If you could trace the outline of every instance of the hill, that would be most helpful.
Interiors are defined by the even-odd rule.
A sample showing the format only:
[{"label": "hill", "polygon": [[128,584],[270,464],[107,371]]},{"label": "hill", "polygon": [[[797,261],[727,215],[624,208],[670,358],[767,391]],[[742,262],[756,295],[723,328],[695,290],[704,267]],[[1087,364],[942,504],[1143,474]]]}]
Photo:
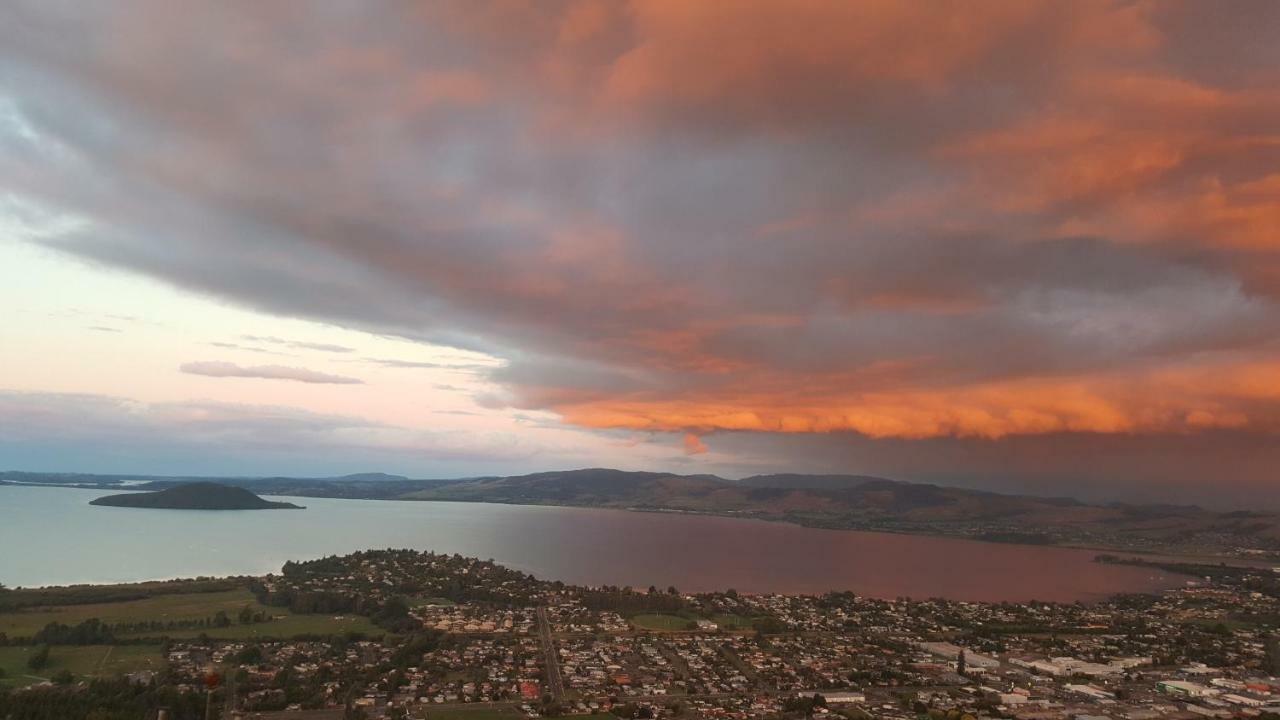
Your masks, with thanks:
[{"label": "hill", "polygon": [[713,476],[624,471],[596,468],[504,477],[488,477],[454,482],[405,494],[400,499],[561,505],[703,513],[786,521],[814,527],[951,535],[1005,542],[1067,544],[1171,552],[1234,552],[1239,548],[1280,549],[1280,516],[1273,513],[1219,513],[1193,506],[1117,504],[1096,506],[1073,499],[1004,494],[857,475],[761,475],[736,482]]},{"label": "hill", "polygon": [[837,474],[815,475],[785,473],[751,476],[738,481],[741,486],[752,487],[800,489],[844,489],[857,487],[869,483],[891,483],[896,481],[874,476]]},{"label": "hill", "polygon": [[556,471],[506,477],[485,477],[451,483],[406,494],[400,499],[420,499],[495,502],[518,504],[555,504],[624,507],[650,507],[659,506],[678,496],[690,501],[708,496],[728,485],[729,481],[714,476],[702,475],[685,476],[656,472],[636,472],[597,468],[578,470]]},{"label": "hill", "polygon": [[289,503],[268,501],[243,488],[208,482],[195,482],[176,486],[152,492],[127,493],[96,498],[89,504],[103,506],[156,509],[228,510],[303,509],[299,506]]}]

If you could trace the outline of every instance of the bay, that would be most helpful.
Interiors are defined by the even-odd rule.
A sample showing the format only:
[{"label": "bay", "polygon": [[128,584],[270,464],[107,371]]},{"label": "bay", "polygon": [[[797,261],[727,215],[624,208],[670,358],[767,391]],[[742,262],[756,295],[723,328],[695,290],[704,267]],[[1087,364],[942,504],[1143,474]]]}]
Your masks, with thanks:
[{"label": "bay", "polygon": [[0,485],[0,582],[11,587],[114,582],[278,572],[283,562],[378,548],[413,548],[489,559],[543,578],[579,584],[675,587],[687,591],[736,589],[742,592],[818,593],[844,589],[869,597],[940,597],[978,601],[1090,601],[1121,592],[1147,592],[1175,586],[1182,580],[1150,569],[1092,562],[1097,551],[981,542],[949,538],[871,532],[812,529],[783,523],[710,516],[543,506],[302,498],[290,500],[308,506],[302,511],[178,511],[90,506],[88,501],[109,493],[98,490]]}]

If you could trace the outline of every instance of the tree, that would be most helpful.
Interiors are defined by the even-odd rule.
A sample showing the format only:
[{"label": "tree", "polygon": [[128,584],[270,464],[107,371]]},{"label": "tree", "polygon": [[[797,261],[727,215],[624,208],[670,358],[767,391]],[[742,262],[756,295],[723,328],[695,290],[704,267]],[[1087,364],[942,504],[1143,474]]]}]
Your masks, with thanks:
[{"label": "tree", "polygon": [[239,664],[246,665],[253,665],[260,664],[264,657],[263,652],[260,646],[255,644],[250,644],[236,654],[235,659]]},{"label": "tree", "polygon": [[27,664],[28,668],[32,670],[41,670],[48,666],[50,659],[50,648],[48,644],[42,644],[28,657]]}]

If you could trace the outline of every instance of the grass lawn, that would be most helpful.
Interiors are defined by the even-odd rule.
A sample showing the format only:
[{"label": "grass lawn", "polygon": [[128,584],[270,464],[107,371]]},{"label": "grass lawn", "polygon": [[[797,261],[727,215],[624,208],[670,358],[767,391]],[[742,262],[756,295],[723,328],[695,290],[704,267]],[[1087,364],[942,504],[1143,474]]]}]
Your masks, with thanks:
[{"label": "grass lawn", "polygon": [[[112,603],[31,608],[16,612],[0,614],[0,632],[12,637],[29,637],[52,621],[72,625],[94,617],[107,624],[156,620],[162,622],[210,618],[222,609],[233,619],[233,624],[225,628],[195,628],[139,633],[145,636],[164,634],[174,638],[195,637],[203,631],[212,637],[235,639],[258,637],[287,637],[303,634],[324,634],[349,632],[382,633],[368,619],[360,616],[293,615],[287,609],[261,606],[246,588],[224,592],[165,595],[140,600]],[[276,619],[265,623],[242,625],[235,622],[236,615],[246,604],[255,612],[263,612]]]},{"label": "grass lawn", "polygon": [[429,707],[425,709],[425,720],[515,720],[526,717],[513,706],[495,706],[497,707],[460,708],[456,707],[433,709]]},{"label": "grass lawn", "polygon": [[35,647],[0,647],[0,666],[5,672],[5,678],[0,680],[0,686],[24,686],[47,679],[60,670],[67,669],[77,677],[117,675],[142,670],[160,670],[165,664],[158,645],[138,645],[134,646],[55,646],[50,649],[50,664],[39,670],[30,670],[27,665],[28,656],[35,651]]},{"label": "grass lawn", "polygon": [[667,614],[641,614],[628,618],[634,627],[640,629],[659,631],[685,631],[693,620],[689,618]]}]

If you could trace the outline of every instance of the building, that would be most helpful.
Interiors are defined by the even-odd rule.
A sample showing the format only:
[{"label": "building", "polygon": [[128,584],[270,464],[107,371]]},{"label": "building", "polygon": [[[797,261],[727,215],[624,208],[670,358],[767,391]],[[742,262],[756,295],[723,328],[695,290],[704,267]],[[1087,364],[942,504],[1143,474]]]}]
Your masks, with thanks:
[{"label": "building", "polygon": [[1157,690],[1165,694],[1184,697],[1197,698],[1210,696],[1219,692],[1206,686],[1191,682],[1175,680],[1165,680],[1157,683]]}]

